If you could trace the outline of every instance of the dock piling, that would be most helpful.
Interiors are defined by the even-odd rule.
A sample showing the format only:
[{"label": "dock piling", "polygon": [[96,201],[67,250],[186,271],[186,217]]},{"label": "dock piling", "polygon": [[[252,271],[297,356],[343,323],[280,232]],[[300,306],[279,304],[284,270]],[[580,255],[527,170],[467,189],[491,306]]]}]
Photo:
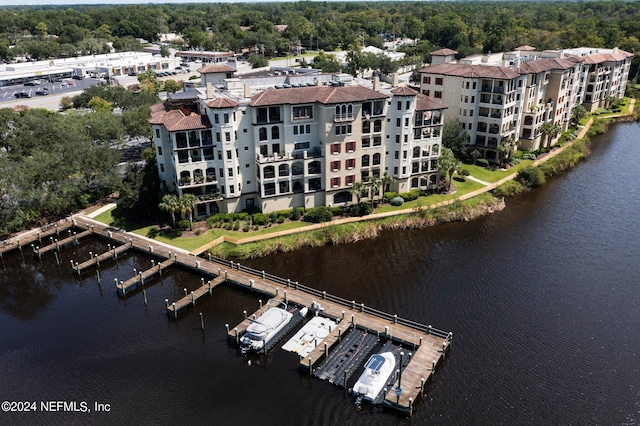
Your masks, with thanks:
[{"label": "dock piling", "polygon": [[101,282],[101,280],[100,271],[98,270],[96,270],[96,275],[98,284],[102,283]]},{"label": "dock piling", "polygon": [[60,261],[59,258],[58,253],[56,250],[54,253],[56,260],[56,264],[59,265],[60,265]]},{"label": "dock piling", "polygon": [[203,317],[203,313],[201,311],[199,314],[200,320],[201,330],[204,330],[205,329]]},{"label": "dock piling", "polygon": [[192,305],[195,306],[195,296],[194,291],[191,291],[191,293]]},{"label": "dock piling", "polygon": [[247,311],[245,310],[243,310],[243,315],[246,320],[247,318]]},{"label": "dock piling", "polygon": [[145,306],[148,306],[147,296],[146,294],[146,290],[143,284],[143,294],[144,302]]},{"label": "dock piling", "polygon": [[172,303],[174,316],[174,319],[177,319],[177,312],[175,303],[176,302]]}]

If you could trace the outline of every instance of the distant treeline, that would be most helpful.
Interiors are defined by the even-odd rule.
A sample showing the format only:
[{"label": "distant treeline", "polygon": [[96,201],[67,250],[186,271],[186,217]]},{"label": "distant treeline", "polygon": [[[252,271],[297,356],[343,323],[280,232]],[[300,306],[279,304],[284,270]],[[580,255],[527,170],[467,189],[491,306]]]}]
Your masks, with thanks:
[{"label": "distant treeline", "polygon": [[18,55],[26,55],[35,59],[105,52],[110,41],[117,50],[142,49],[136,38],[157,42],[160,33],[182,33],[185,48],[240,51],[244,48],[257,48],[267,56],[281,54],[298,45],[307,48],[330,50],[361,44],[369,44],[381,47],[384,39],[403,37],[422,40],[414,47],[405,47],[410,55],[421,55],[428,61],[428,52],[435,48],[451,48],[463,55],[482,52],[509,50],[521,45],[530,45],[542,50],[582,46],[605,47],[618,47],[634,53],[640,49],[640,2],[612,1],[577,2],[305,2],[285,3],[234,3],[139,5],[8,7],[0,8],[0,58],[9,59]]}]

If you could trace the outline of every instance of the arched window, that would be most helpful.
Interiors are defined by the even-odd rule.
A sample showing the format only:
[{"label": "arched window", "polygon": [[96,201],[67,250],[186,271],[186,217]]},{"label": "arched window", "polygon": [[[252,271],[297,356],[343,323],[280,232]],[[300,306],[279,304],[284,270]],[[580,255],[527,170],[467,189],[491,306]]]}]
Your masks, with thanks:
[{"label": "arched window", "polygon": [[374,132],[381,132],[381,120],[375,120],[374,123]]},{"label": "arched window", "polygon": [[259,127],[259,140],[262,141],[267,140],[267,130],[265,127],[261,127],[260,129]]},{"label": "arched window", "polygon": [[266,166],[264,169],[263,175],[265,179],[270,178],[274,178],[275,176],[275,170],[274,166]]},{"label": "arched window", "polygon": [[289,165],[287,164],[281,164],[279,167],[278,175],[281,177],[288,176],[289,176]]},{"label": "arched window", "polygon": [[420,157],[420,151],[421,151],[420,147],[414,147],[413,150],[413,158],[417,158]]},{"label": "arched window", "polygon": [[371,122],[369,121],[364,121],[362,124],[362,132],[363,134],[367,134],[371,132]]},{"label": "arched window", "polygon": [[361,161],[362,167],[366,167],[370,165],[370,157],[368,154],[362,156]]},{"label": "arched window", "polygon": [[277,126],[273,126],[271,129],[271,138],[274,139],[278,139],[280,138],[279,131],[279,127]]},{"label": "arched window", "polygon": [[373,155],[373,165],[378,165],[380,164],[381,156],[379,153],[377,153]]}]

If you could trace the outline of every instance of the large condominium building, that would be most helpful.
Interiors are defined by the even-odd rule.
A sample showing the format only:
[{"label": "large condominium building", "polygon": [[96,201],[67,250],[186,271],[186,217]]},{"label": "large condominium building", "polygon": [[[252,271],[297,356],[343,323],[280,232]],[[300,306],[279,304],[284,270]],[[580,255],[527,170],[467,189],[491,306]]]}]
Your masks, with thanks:
[{"label": "large condominium building", "polygon": [[554,143],[554,135],[541,133],[541,128],[546,122],[555,125],[561,130],[566,130],[571,120],[574,107],[581,104],[590,112],[607,105],[609,97],[622,97],[627,80],[632,54],[616,49],[599,49],[585,48],[539,52],[527,45],[510,52],[468,56],[456,62],[455,51],[444,49],[432,53],[433,66],[419,70],[422,76],[420,91],[449,106],[448,117],[459,120],[469,134],[471,149],[478,149],[484,158],[497,163],[500,159],[500,143],[507,141],[516,141],[521,149],[535,150]]},{"label": "large condominium building", "polygon": [[357,198],[352,189],[357,182],[368,183],[386,181],[383,190],[405,192],[415,188],[427,190],[437,187],[439,177],[437,162],[441,149],[441,134],[445,106],[412,89],[400,87],[382,87],[376,80],[371,87],[351,83],[345,78],[321,74],[268,76],[267,80],[226,78],[229,70],[210,66],[202,69],[204,88],[177,93],[164,102],[152,108],[152,123],[160,178],[167,190],[198,195],[201,201],[196,208],[199,217],[220,211],[233,212],[256,206],[265,212],[301,207],[306,208],[350,204]]}]

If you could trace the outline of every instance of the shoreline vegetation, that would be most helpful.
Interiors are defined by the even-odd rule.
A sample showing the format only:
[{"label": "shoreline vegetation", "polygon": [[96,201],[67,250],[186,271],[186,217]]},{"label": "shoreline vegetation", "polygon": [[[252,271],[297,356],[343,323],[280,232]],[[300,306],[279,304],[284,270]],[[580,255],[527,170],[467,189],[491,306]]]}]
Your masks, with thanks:
[{"label": "shoreline vegetation", "polygon": [[[572,128],[565,132],[550,151],[539,156],[535,161],[525,160],[507,170],[489,171],[477,166],[464,165],[477,172],[483,180],[472,177],[453,177],[457,192],[450,194],[437,194],[421,197],[398,208],[394,208],[388,204],[379,205],[373,214],[361,217],[335,218],[331,221],[313,224],[299,221],[291,221],[257,230],[253,229],[248,236],[246,230],[223,226],[205,227],[206,221],[195,224],[190,236],[171,235],[153,225],[136,229],[119,222],[112,209],[95,216],[96,220],[112,225],[119,226],[137,234],[188,250],[197,255],[207,253],[220,258],[242,260],[287,252],[303,248],[350,243],[378,237],[385,230],[421,229],[439,224],[460,221],[469,221],[502,210],[507,206],[504,199],[544,184],[545,179],[574,167],[590,155],[591,136],[606,132],[610,123],[614,121],[636,121],[640,116],[633,114],[634,99],[626,102],[622,113],[602,116],[592,116],[584,120],[578,128]],[[568,136],[578,131],[577,136]]]},{"label": "shoreline vegetation", "polygon": [[388,204],[378,205],[373,214],[360,217],[335,218],[331,221],[314,224],[300,221],[290,221],[259,229],[252,229],[249,235],[246,230],[211,226],[205,220],[194,224],[194,230],[183,236],[166,231],[160,224],[141,227],[130,224],[120,218],[115,207],[91,215],[89,210],[83,213],[103,223],[189,251],[196,255],[207,253],[220,258],[242,260],[297,250],[303,248],[350,243],[378,237],[384,230],[397,230],[420,229],[446,223],[471,220],[503,210],[506,206],[505,198],[544,184],[545,179],[574,167],[590,155],[591,136],[607,132],[610,122],[640,121],[640,113],[632,111],[636,100],[630,99],[621,113],[585,119],[577,129],[573,128],[563,134],[569,135],[579,131],[576,137],[560,139],[549,152],[541,155],[535,161],[525,160],[507,170],[490,171],[478,166],[464,165],[472,170],[471,176],[466,177],[457,176],[453,178],[457,190],[453,193],[422,196],[399,207],[394,207]]}]

